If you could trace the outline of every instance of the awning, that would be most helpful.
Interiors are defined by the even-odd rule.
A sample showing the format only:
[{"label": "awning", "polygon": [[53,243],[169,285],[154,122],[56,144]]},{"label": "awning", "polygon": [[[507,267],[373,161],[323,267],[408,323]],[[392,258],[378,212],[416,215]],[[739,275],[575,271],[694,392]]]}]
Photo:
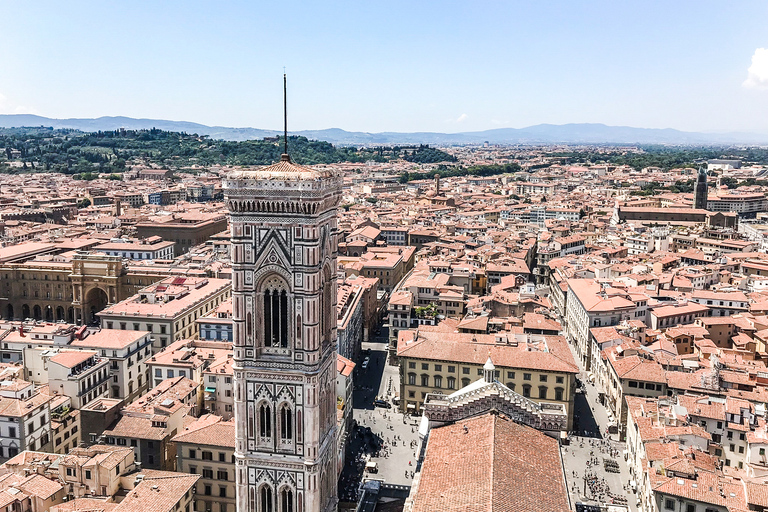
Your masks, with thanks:
[{"label": "awning", "polygon": [[205,390],[205,392],[210,393],[214,393],[216,392],[216,388],[210,387],[206,387]]},{"label": "awning", "polygon": [[416,408],[415,404],[409,404],[411,403],[407,404],[407,409],[414,409]]}]

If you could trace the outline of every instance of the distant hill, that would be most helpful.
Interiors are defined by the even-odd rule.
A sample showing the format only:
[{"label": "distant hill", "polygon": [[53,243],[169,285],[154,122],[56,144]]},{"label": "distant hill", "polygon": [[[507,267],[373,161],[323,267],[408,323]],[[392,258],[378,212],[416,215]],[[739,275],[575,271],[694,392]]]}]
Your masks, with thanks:
[{"label": "distant hill", "polygon": [[[495,144],[553,144],[557,143],[574,144],[608,143],[623,144],[768,144],[768,134],[754,133],[710,133],[686,132],[673,129],[649,129],[589,123],[559,125],[543,124],[522,128],[503,128],[474,132],[451,133],[421,132],[406,133],[396,132],[369,133],[365,132],[351,132],[337,128],[289,132],[315,140],[326,141],[337,145],[404,144],[457,145],[481,143],[485,141]],[[195,133],[217,139],[236,141],[259,139],[280,134],[280,130],[210,126],[190,122],[122,117],[102,117],[94,119],[54,119],[35,115],[16,114],[12,115],[0,115],[0,127],[40,126],[75,129],[88,132],[115,130],[121,128],[138,130],[155,128],[167,131]]]}]

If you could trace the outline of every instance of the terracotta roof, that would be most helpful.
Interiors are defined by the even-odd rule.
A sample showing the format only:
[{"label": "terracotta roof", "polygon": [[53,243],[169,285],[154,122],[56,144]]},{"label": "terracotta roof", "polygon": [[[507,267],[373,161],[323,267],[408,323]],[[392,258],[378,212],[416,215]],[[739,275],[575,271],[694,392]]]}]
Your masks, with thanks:
[{"label": "terracotta roof", "polygon": [[[408,357],[433,360],[461,362],[482,365],[490,355],[497,367],[531,369],[558,372],[575,373],[579,370],[563,337],[551,335],[539,335],[544,342],[539,344],[522,342],[515,344],[497,343],[495,335],[440,332],[431,332],[419,329],[416,340],[412,341],[415,331],[407,330],[398,331],[398,357]],[[514,335],[510,333],[505,333],[513,339]]]},{"label": "terracotta roof", "polygon": [[65,352],[61,352],[51,358],[50,361],[58,364],[67,368],[71,368],[86,361],[96,355],[96,352],[88,351],[67,351]]},{"label": "terracotta roof", "polygon": [[143,512],[170,512],[175,506],[195,484],[201,476],[178,473],[174,476],[149,478],[145,476],[144,480],[126,495],[124,499],[115,510],[119,512],[133,512],[139,510]]},{"label": "terracotta roof", "polygon": [[235,425],[233,420],[227,421],[223,421],[221,417],[213,415],[207,414],[202,416],[189,425],[171,440],[178,443],[187,443],[195,445],[200,445],[220,447],[235,449]]},{"label": "terracotta roof", "polygon": [[517,423],[503,416],[488,414],[476,418],[433,429],[430,433],[418,485],[414,495],[413,512],[483,512],[491,510],[495,512],[557,512],[569,510],[568,501],[558,444],[556,440],[529,427]]}]

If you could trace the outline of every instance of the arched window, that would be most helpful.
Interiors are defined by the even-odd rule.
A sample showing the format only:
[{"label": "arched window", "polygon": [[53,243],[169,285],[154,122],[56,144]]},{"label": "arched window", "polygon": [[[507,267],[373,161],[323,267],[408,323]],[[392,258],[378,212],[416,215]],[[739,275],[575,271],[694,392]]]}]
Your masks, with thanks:
[{"label": "arched window", "polygon": [[508,388],[513,391],[515,390],[515,384],[511,382],[508,382],[507,385]]},{"label": "arched window", "polygon": [[555,388],[555,400],[562,401],[563,399],[564,390],[565,389],[557,387],[559,388]]},{"label": "arched window", "polygon": [[288,293],[283,282],[277,278],[269,280],[263,295],[264,342],[265,347],[288,348],[288,316],[289,312],[288,303]]},{"label": "arched window", "polygon": [[548,388],[545,386],[539,386],[539,398],[542,399],[546,399],[547,397]]},{"label": "arched window", "polygon": [[448,377],[447,380],[447,385],[448,389],[455,389],[456,384],[456,380],[455,377]]},{"label": "arched window", "polygon": [[468,378],[462,378],[462,387],[465,387],[469,385],[470,383],[470,379]]},{"label": "arched window", "polygon": [[252,486],[249,490],[250,510],[256,510],[256,492],[255,490]]},{"label": "arched window", "polygon": [[272,489],[266,485],[261,487],[260,494],[260,503],[259,512],[273,512],[273,502]]},{"label": "arched window", "polygon": [[252,335],[252,313],[248,311],[246,318],[246,330],[248,339],[247,341],[248,345],[253,344]]},{"label": "arched window", "polygon": [[435,376],[434,377],[434,387],[439,389],[442,388],[442,377],[443,376],[437,375]]},{"label": "arched window", "polygon": [[421,377],[421,386],[426,387],[430,386],[429,385],[429,375],[425,374],[422,374]]},{"label": "arched window", "polygon": [[284,441],[291,440],[293,437],[293,415],[292,411],[288,405],[284,404],[280,410],[280,430],[281,440]]},{"label": "arched window", "polygon": [[523,396],[527,398],[530,398],[531,394],[531,386],[527,384],[523,385]]},{"label": "arched window", "polygon": [[293,501],[293,493],[289,488],[284,488],[280,494],[280,512],[294,512]]},{"label": "arched window", "polygon": [[408,384],[411,385],[416,385],[416,374],[414,373],[409,373],[408,376]]},{"label": "arched window", "polygon": [[303,429],[302,418],[302,413],[300,410],[296,412],[296,436],[298,444],[303,442],[303,432],[302,427]]},{"label": "arched window", "polygon": [[263,438],[267,438],[271,437],[271,407],[267,404],[262,404],[259,409],[259,420],[260,436]]}]

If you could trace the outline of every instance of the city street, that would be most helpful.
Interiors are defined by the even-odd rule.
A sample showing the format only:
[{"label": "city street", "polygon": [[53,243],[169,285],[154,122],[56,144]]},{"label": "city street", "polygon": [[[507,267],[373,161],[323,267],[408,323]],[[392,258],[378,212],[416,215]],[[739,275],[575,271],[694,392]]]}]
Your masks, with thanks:
[{"label": "city street", "polygon": [[[354,410],[353,415],[357,425],[351,434],[347,454],[347,462],[340,480],[340,500],[353,501],[360,481],[364,477],[379,479],[391,484],[410,485],[416,466],[418,442],[418,424],[421,417],[408,417],[399,412],[392,403],[398,388],[399,377],[398,368],[386,364],[387,328],[382,326],[382,331],[370,342],[362,343],[363,351],[355,369],[355,387],[353,401]],[[373,402],[377,397],[390,404],[392,408],[374,407]],[[365,472],[366,462],[374,462],[377,467],[377,473]],[[366,356],[371,357],[367,369],[362,368],[362,362]]]},{"label": "city street", "polygon": [[569,344],[576,362],[580,369],[579,378],[581,385],[574,399],[574,429],[570,438],[570,445],[561,445],[561,450],[568,490],[572,505],[577,503],[594,504],[601,503],[627,506],[630,511],[636,512],[636,496],[629,488],[630,476],[627,464],[622,455],[626,445],[619,441],[618,434],[607,434],[607,428],[611,423],[605,407],[598,402],[598,390],[594,384],[589,383],[586,373],[574,351],[573,345]]}]

